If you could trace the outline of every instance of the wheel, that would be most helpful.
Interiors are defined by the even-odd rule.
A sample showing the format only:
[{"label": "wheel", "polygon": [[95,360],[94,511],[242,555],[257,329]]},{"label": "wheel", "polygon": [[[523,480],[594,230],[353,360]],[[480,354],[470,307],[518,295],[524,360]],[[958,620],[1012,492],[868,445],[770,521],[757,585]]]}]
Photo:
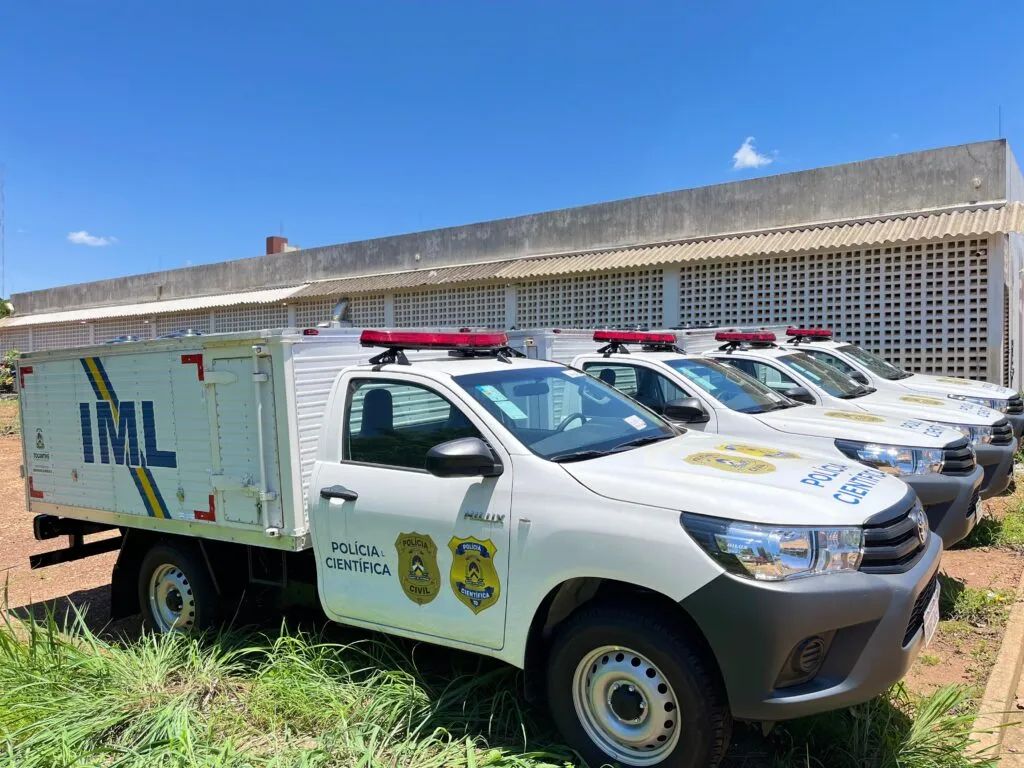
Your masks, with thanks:
[{"label": "wheel", "polygon": [[191,547],[168,543],[155,545],[142,560],[139,576],[139,602],[145,625],[152,630],[163,633],[204,629],[216,624],[220,614],[220,600],[207,568],[200,555]]},{"label": "wheel", "polygon": [[680,630],[640,609],[605,606],[583,608],[558,628],[548,660],[548,700],[554,721],[565,739],[592,767],[610,763],[626,766],[658,766],[662,768],[705,768],[718,765],[728,744],[732,724],[723,689],[705,658]]}]

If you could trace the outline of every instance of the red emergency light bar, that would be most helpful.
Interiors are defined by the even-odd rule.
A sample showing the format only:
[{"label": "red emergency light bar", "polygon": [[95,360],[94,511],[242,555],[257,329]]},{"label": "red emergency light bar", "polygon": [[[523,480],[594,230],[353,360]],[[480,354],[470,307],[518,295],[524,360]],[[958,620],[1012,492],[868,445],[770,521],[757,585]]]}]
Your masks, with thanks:
[{"label": "red emergency light bar", "polygon": [[675,334],[667,333],[635,332],[611,330],[607,331],[595,331],[592,341],[623,344],[629,343],[646,344],[674,344],[678,341]]},{"label": "red emergency light bar", "polygon": [[816,328],[787,328],[786,333],[787,337],[806,338],[831,338],[833,334],[832,329]]},{"label": "red emergency light bar", "polygon": [[717,332],[715,335],[715,340],[721,342],[775,342],[776,338],[775,334],[771,332]]},{"label": "red emergency light bar", "polygon": [[507,335],[503,332],[465,332],[443,333],[365,330],[360,334],[360,345],[371,347],[385,347],[393,349],[426,349],[430,348],[453,349],[491,349],[505,347],[508,343]]}]

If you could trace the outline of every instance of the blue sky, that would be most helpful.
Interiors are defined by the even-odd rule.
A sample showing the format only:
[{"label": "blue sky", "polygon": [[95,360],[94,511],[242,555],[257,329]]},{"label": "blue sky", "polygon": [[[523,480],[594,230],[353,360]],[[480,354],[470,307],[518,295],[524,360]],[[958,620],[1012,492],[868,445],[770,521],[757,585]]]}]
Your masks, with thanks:
[{"label": "blue sky", "polygon": [[[981,7],[969,2],[480,2],[279,2],[219,0],[172,2],[0,2],[0,162],[6,165],[7,293],[261,254],[267,234],[283,233],[300,246],[321,245],[490,219],[997,137],[1000,103],[1004,133],[1024,161],[1024,46],[1012,43],[1024,23],[1024,2]],[[735,169],[734,155],[754,136],[746,168]]]}]

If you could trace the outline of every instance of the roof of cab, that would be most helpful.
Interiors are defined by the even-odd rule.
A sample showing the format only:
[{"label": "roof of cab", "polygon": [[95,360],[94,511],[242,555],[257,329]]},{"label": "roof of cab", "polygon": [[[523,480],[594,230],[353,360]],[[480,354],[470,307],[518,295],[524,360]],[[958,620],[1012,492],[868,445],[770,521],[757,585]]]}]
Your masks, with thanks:
[{"label": "roof of cab", "polygon": [[544,360],[510,357],[506,363],[493,357],[478,357],[440,356],[426,359],[415,357],[409,360],[409,365],[393,364],[378,366],[363,364],[352,367],[362,371],[380,370],[390,372],[412,371],[431,376],[448,376],[452,377],[493,371],[500,372],[507,370],[544,367],[553,368],[566,368],[562,364]]}]

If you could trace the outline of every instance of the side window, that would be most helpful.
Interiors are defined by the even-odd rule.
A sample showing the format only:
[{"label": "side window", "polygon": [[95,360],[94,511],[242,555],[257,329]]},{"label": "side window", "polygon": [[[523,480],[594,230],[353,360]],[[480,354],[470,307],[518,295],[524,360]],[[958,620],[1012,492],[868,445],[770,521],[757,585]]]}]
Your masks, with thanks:
[{"label": "side window", "polygon": [[450,440],[481,435],[463,413],[438,393],[418,385],[379,379],[355,380],[350,386],[345,421],[343,459],[349,461],[423,470],[427,451],[435,445]]},{"label": "side window", "polygon": [[592,362],[583,364],[583,370],[595,377],[614,387],[627,396],[635,397],[638,390],[638,382],[637,369],[631,365]]},{"label": "side window", "polygon": [[743,359],[725,359],[723,361],[744,372],[776,391],[784,390],[792,387],[799,386],[797,382],[774,367],[758,361]]},{"label": "side window", "polygon": [[834,355],[820,350],[801,346],[800,351],[816,360],[837,370],[849,376],[855,373],[855,369],[844,361]]},{"label": "side window", "polygon": [[667,377],[647,368],[621,364],[595,363],[584,363],[584,370],[593,375],[656,412],[662,412],[664,404],[690,396]]}]

